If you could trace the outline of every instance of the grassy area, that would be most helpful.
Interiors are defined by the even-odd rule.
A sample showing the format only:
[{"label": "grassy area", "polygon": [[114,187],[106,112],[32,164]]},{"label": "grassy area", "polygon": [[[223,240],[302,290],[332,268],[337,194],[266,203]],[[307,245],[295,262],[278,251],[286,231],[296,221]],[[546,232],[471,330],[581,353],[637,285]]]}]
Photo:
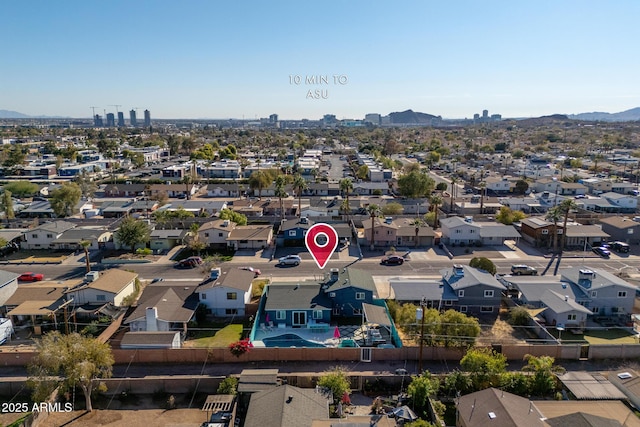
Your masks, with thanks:
[{"label": "grassy area", "polygon": [[211,335],[212,331],[208,330],[196,331],[195,338],[188,340],[185,344],[190,347],[205,348],[215,347],[218,348],[223,348],[227,347],[232,343],[241,339],[243,330],[243,324],[231,324],[220,329],[215,335]]},{"label": "grassy area", "polygon": [[57,262],[61,262],[67,258],[70,252],[57,252],[46,250],[20,250],[11,254],[10,254],[3,258],[13,263],[18,263],[22,262],[25,263],[36,262],[40,263],[47,262],[53,263]]},{"label": "grassy area", "polygon": [[[636,340],[633,334],[626,330],[617,328],[610,328],[608,329],[601,329],[587,330],[582,334],[577,334],[567,331],[562,332],[562,341],[566,343],[579,343],[577,342],[587,343],[592,345],[605,344],[637,344]],[[550,333],[557,338],[559,333],[555,329],[550,329]]]},{"label": "grassy area", "polygon": [[205,259],[212,257],[218,262],[224,262],[232,260],[235,251],[228,251],[209,249],[202,250],[199,254],[196,252],[188,248],[184,248],[172,259],[175,261],[179,261],[187,258],[191,256],[199,256]]}]

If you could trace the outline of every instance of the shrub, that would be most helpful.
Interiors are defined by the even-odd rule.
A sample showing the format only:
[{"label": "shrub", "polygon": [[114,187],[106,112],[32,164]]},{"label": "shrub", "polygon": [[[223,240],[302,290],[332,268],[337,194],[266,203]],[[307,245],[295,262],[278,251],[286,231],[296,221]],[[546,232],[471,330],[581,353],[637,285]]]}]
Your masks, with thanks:
[{"label": "shrub", "polygon": [[248,338],[230,344],[229,347],[230,351],[234,356],[239,357],[244,354],[250,351],[250,349],[252,345]]},{"label": "shrub", "polygon": [[136,250],[136,254],[140,255],[147,256],[152,254],[152,250],[149,248],[139,248]]}]

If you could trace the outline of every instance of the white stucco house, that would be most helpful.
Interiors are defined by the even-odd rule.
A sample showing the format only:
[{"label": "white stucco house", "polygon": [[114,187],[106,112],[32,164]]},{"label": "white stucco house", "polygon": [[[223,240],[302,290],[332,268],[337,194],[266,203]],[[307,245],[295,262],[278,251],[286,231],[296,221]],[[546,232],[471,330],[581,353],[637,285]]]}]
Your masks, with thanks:
[{"label": "white stucco house", "polygon": [[217,279],[199,286],[195,291],[198,295],[200,304],[204,305],[210,313],[217,317],[245,316],[245,305],[251,301],[252,289],[252,284],[254,277],[254,272],[232,268],[229,272],[224,273]]}]

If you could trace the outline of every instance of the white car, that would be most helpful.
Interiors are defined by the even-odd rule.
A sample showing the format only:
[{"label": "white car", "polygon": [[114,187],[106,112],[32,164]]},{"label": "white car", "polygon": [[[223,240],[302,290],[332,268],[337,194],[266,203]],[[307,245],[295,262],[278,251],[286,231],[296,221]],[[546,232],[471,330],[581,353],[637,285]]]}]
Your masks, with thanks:
[{"label": "white car", "polygon": [[301,260],[300,256],[296,255],[287,255],[287,256],[279,258],[278,264],[283,265],[292,265],[296,266],[300,264]]}]

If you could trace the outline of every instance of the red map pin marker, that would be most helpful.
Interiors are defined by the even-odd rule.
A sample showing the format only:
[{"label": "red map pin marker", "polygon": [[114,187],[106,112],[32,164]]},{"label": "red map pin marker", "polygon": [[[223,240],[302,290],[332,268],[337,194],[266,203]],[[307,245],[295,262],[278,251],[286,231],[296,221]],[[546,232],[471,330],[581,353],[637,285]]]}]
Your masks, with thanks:
[{"label": "red map pin marker", "polygon": [[335,229],[330,225],[323,223],[317,223],[310,227],[307,231],[305,238],[305,244],[319,268],[323,269],[326,265],[329,259],[335,250],[338,244],[338,235]]}]

